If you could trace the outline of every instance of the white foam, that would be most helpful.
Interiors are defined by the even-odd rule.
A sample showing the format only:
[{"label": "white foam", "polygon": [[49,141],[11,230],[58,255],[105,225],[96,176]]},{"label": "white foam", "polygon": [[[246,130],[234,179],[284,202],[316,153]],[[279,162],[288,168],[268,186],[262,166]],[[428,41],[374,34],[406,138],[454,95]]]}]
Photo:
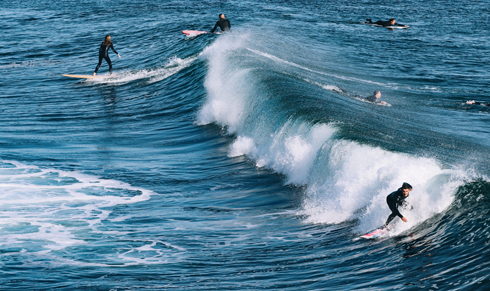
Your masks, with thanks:
[{"label": "white foam", "polygon": [[[318,223],[336,223],[351,219],[360,219],[360,231],[366,231],[383,224],[391,212],[386,204],[386,196],[400,187],[403,182],[409,182],[414,188],[408,200],[414,207],[416,215],[411,215],[411,223],[406,226],[413,225],[447,208],[453,199],[454,191],[464,181],[460,177],[465,172],[459,171],[443,170],[441,166],[433,159],[413,157],[347,141],[331,141],[323,148],[322,157],[318,159],[315,172],[311,177],[302,213],[308,216],[307,222]],[[425,189],[430,188],[434,190],[429,194]],[[425,207],[420,207],[429,201],[431,202]],[[358,212],[358,210],[367,206],[364,211]]]},{"label": "white foam", "polygon": [[[82,228],[85,233],[99,233],[98,227],[111,216],[113,221],[121,221],[128,218],[127,214],[120,217],[112,211],[111,207],[116,205],[136,203],[150,199],[153,192],[143,188],[135,187],[120,181],[105,179],[77,172],[70,172],[54,169],[48,169],[24,164],[14,161],[0,161],[3,165],[8,164],[12,166],[1,168],[0,174],[0,198],[3,202],[0,206],[1,213],[0,220],[0,245],[7,246],[12,245],[21,246],[25,243],[38,245],[42,248],[44,253],[54,250],[60,250],[78,244],[85,244],[85,237],[80,237],[76,235]],[[119,234],[124,233],[115,231]]]},{"label": "white foam", "polygon": [[243,155],[250,155],[256,151],[255,145],[253,139],[252,139],[248,137],[238,136],[237,138],[231,146],[229,156],[231,157],[235,157]]},{"label": "white foam", "polygon": [[[247,70],[241,70],[237,72],[229,72],[229,67],[227,66],[229,51],[233,52],[241,47],[244,39],[234,34],[227,34],[219,38],[214,45],[208,47],[201,53],[200,58],[209,60],[213,67],[208,73],[205,80],[205,86],[209,93],[209,98],[199,112],[197,123],[201,125],[208,124],[214,122],[226,126],[230,132],[234,132],[238,130],[237,126],[243,123],[243,118],[245,114],[248,91],[247,83],[242,81],[247,77]],[[234,96],[229,96],[231,92]]]},{"label": "white foam", "polygon": [[87,79],[86,82],[107,83],[125,83],[141,79],[147,79],[148,84],[154,83],[160,81],[169,77],[177,73],[183,69],[189,67],[198,57],[190,57],[183,59],[173,56],[164,66],[151,69],[147,69],[128,71],[120,71],[116,73],[112,77],[108,78],[108,75],[102,75],[107,77],[105,78]]}]

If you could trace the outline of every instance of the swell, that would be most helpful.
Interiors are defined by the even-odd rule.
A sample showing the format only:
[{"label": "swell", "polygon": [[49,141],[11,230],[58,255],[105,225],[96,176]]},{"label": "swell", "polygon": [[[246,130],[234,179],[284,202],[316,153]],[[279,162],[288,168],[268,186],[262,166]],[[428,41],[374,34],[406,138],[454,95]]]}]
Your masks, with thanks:
[{"label": "swell", "polygon": [[[304,217],[305,222],[318,223],[338,223],[354,219],[358,220],[358,231],[366,231],[382,224],[390,212],[384,201],[387,194],[397,189],[404,182],[410,182],[414,188],[409,198],[414,210],[409,212],[410,221],[405,224],[397,224],[393,234],[398,234],[423,222],[448,208],[453,202],[457,188],[479,176],[469,167],[444,164],[434,157],[439,153],[429,153],[424,156],[385,149],[391,147],[396,148],[399,140],[407,136],[404,128],[414,128],[414,134],[400,149],[420,147],[415,140],[425,136],[436,139],[427,129],[410,121],[395,119],[395,131],[384,130],[375,120],[388,117],[382,108],[373,112],[372,106],[341,95],[332,96],[340,91],[335,85],[324,84],[321,93],[316,92],[318,85],[312,83],[302,71],[313,71],[300,65],[284,67],[290,61],[280,61],[269,53],[261,53],[253,44],[252,39],[256,41],[255,35],[235,33],[223,36],[203,51],[200,58],[207,59],[209,67],[205,82],[207,97],[197,117],[197,124],[216,123],[237,137],[229,149],[229,157],[245,155],[252,159],[257,167],[268,168],[286,176],[285,183],[305,187],[303,204],[298,213]],[[267,55],[268,62],[259,58]],[[359,123],[355,127],[348,123]],[[367,114],[371,119],[360,114]],[[383,140],[379,144],[376,139]],[[383,147],[376,144],[389,145]]]}]

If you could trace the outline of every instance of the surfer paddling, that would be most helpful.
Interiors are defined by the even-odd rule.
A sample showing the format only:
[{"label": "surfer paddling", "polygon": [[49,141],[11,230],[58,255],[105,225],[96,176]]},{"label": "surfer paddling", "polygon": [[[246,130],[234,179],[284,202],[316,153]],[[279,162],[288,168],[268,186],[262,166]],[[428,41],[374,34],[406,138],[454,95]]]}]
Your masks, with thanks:
[{"label": "surfer paddling", "polygon": [[404,27],[408,27],[408,25],[398,24],[394,18],[392,18],[387,21],[377,20],[379,21],[374,22],[373,23],[371,19],[366,19],[365,25],[366,24],[372,24],[379,25],[384,27],[397,26]]},{"label": "surfer paddling", "polygon": [[231,27],[230,23],[228,19],[225,19],[225,15],[223,14],[219,14],[219,19],[216,23],[214,27],[210,32],[212,33],[216,30],[218,26],[220,27],[221,31],[226,32],[226,31],[230,31]]},{"label": "surfer paddling", "polygon": [[111,39],[110,35],[106,35],[105,38],[104,43],[103,41],[99,49],[99,60],[98,64],[95,69],[93,76],[95,76],[99,69],[101,65],[103,59],[105,59],[109,66],[110,73],[112,76],[112,64],[110,59],[108,55],[108,51],[110,47],[111,48],[113,52],[117,54],[120,59],[121,57],[114,48]]},{"label": "surfer paddling", "polygon": [[480,102],[475,102],[475,100],[470,100],[472,101],[467,101],[466,104],[471,105],[479,105],[483,106],[490,107],[490,104],[488,104]]},{"label": "surfer paddling", "polygon": [[398,211],[398,207],[403,206],[405,207],[409,205],[408,204],[405,200],[409,196],[409,192],[413,189],[411,185],[407,183],[403,183],[402,187],[397,190],[398,191],[393,192],[387,196],[386,200],[389,207],[392,212],[388,218],[385,224],[386,228],[390,222],[397,216],[401,218],[403,222],[407,222],[408,220]]},{"label": "surfer paddling", "polygon": [[374,91],[373,95],[369,96],[365,98],[363,98],[367,101],[374,103],[387,104],[385,101],[381,101],[379,100],[381,97],[381,92],[379,90],[375,90],[377,91]]}]

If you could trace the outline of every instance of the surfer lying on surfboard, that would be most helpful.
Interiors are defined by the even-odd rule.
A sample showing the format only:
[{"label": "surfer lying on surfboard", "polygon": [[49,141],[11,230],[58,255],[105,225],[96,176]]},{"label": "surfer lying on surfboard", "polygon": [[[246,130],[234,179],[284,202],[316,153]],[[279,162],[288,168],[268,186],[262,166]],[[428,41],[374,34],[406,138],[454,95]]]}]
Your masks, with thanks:
[{"label": "surfer lying on surfboard", "polygon": [[372,24],[379,25],[384,27],[397,26],[404,27],[408,27],[408,25],[398,24],[394,18],[392,18],[387,21],[385,21],[379,20],[373,23],[371,19],[367,19],[365,23],[366,24]]},{"label": "surfer lying on surfboard", "polygon": [[379,90],[375,90],[377,91],[374,91],[373,95],[366,97],[365,100],[373,103],[388,104],[384,101],[377,100],[381,98],[381,92]]},{"label": "surfer lying on surfboard", "polygon": [[230,31],[231,27],[230,23],[228,19],[225,19],[225,15],[223,14],[219,14],[219,19],[216,23],[214,27],[210,32],[212,33],[216,30],[218,26],[220,27],[221,31],[226,32],[226,31]]},{"label": "surfer lying on surfboard", "polygon": [[403,206],[405,207],[409,205],[408,204],[405,200],[409,196],[409,192],[413,189],[411,185],[407,183],[403,183],[402,187],[388,195],[386,200],[389,207],[392,212],[388,218],[385,224],[386,228],[390,222],[397,216],[401,218],[403,222],[407,222],[408,220],[398,211],[398,207]]},{"label": "surfer lying on surfboard", "polygon": [[93,75],[95,76],[102,63],[102,59],[105,59],[109,66],[110,73],[112,76],[112,64],[110,59],[108,55],[108,51],[110,47],[111,48],[113,52],[117,54],[120,59],[121,57],[114,48],[113,44],[112,44],[110,35],[106,35],[105,38],[104,43],[103,41],[99,49],[99,61],[97,66],[96,67]]},{"label": "surfer lying on surfboard", "polygon": [[480,102],[475,102],[475,100],[470,100],[472,101],[467,101],[466,104],[471,105],[478,105],[490,107],[490,104],[488,104]]}]

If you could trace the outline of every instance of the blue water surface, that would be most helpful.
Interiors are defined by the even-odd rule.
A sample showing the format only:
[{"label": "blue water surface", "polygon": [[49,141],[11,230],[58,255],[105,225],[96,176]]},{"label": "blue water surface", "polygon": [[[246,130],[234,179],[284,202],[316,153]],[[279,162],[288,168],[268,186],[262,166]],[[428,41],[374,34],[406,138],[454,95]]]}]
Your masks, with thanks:
[{"label": "blue water surface", "polygon": [[[152,0],[62,1],[0,1],[0,259],[0,290],[369,290],[485,290],[490,288],[490,161],[490,107],[465,104],[468,99],[490,104],[490,1],[480,1],[298,1],[156,1]],[[413,209],[401,209],[408,223],[395,219],[387,236],[373,240],[359,239],[361,235],[382,225],[390,213],[384,199],[406,181],[414,186],[408,200]],[[120,58],[110,50],[115,75],[111,77],[105,60],[99,71],[102,78],[87,80],[67,78],[60,74],[92,74],[98,60],[98,49],[105,35],[110,35]],[[210,30],[222,12],[232,24],[231,33],[185,36],[181,30]],[[383,20],[394,17],[408,29],[390,29],[362,24],[366,19]],[[373,104],[362,99],[378,89],[387,105]]]}]

